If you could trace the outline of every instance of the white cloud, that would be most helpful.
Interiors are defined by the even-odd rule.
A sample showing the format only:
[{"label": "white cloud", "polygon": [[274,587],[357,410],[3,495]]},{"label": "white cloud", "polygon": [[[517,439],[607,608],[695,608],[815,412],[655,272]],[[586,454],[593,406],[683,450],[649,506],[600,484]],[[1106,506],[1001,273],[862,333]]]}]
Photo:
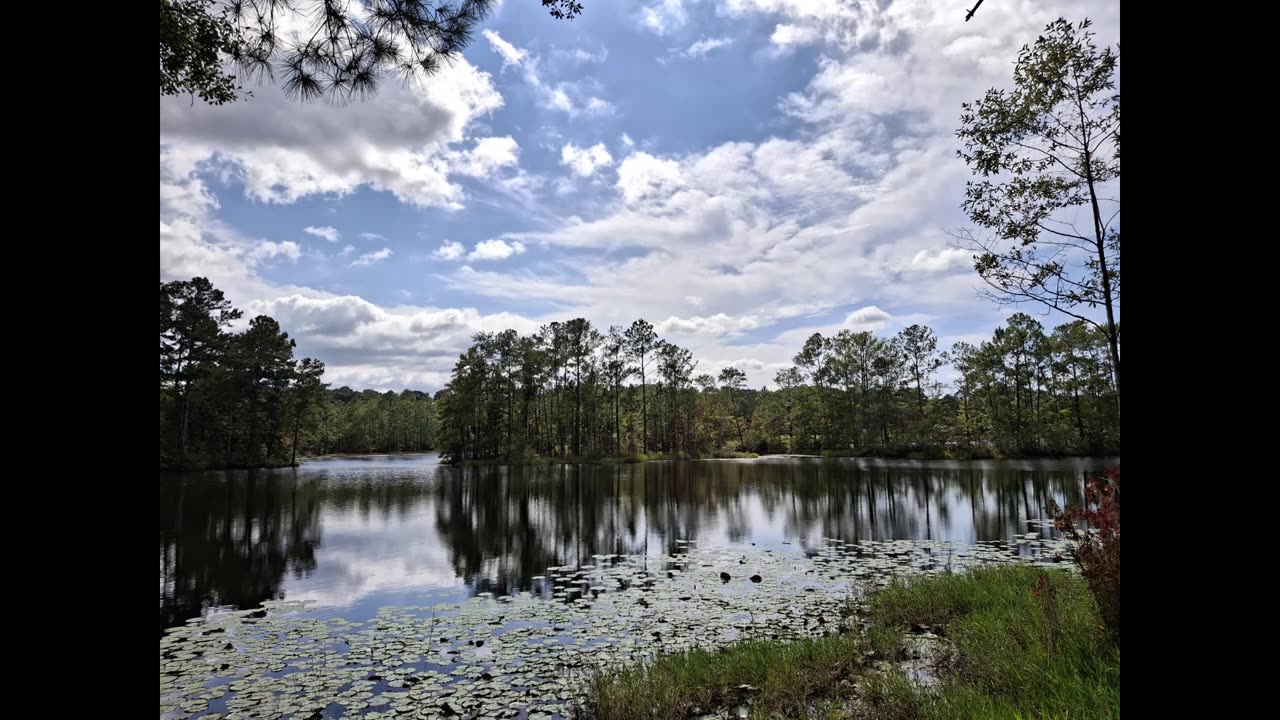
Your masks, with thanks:
[{"label": "white cloud", "polygon": [[893,317],[888,313],[875,306],[868,306],[849,313],[844,320],[844,327],[860,331],[867,330],[880,330]]},{"label": "white cloud", "polygon": [[504,260],[515,255],[524,253],[526,249],[522,243],[517,241],[509,244],[500,238],[478,242],[466,259],[473,261]]},{"label": "white cloud", "polygon": [[263,241],[253,247],[249,254],[251,258],[261,261],[282,257],[295,262],[300,256],[300,247],[297,243],[290,241],[277,242]]},{"label": "white cloud", "polygon": [[459,174],[476,177],[486,177],[494,174],[500,169],[518,164],[519,146],[511,136],[488,137],[477,140],[473,148],[452,155],[450,161],[453,171]]},{"label": "white cloud", "polygon": [[921,249],[912,257],[910,264],[906,269],[928,274],[940,274],[958,270],[966,270],[971,269],[973,260],[970,252],[957,248],[945,248],[935,251]]},{"label": "white cloud", "polygon": [[582,114],[591,115],[603,115],[612,112],[612,105],[603,99],[589,94],[577,82],[558,82],[553,84],[543,81],[539,68],[539,58],[503,39],[496,31],[486,29],[483,33],[493,49],[504,58],[504,67],[511,66],[519,67],[527,84],[534,88],[538,95],[540,105],[545,108],[564,112],[572,117]]},{"label": "white cloud", "polygon": [[608,58],[608,52],[607,48],[602,47],[594,52],[581,48],[570,50],[557,49],[552,52],[552,56],[557,60],[581,63],[602,63]]},{"label": "white cloud", "polygon": [[815,28],[789,24],[778,24],[770,38],[771,43],[781,49],[788,50],[798,46],[808,45],[818,41],[819,33]]},{"label": "white cloud", "polygon": [[322,238],[330,242],[337,242],[339,238],[339,233],[335,228],[327,226],[320,227],[308,226],[304,231],[308,234]]},{"label": "white cloud", "polygon": [[731,317],[722,312],[712,316],[706,317],[696,316],[688,318],[683,318],[672,316],[655,324],[655,330],[660,333],[696,334],[720,336],[740,333],[745,330],[755,329],[761,326],[761,320],[754,316]]},{"label": "white cloud", "polygon": [[684,51],[684,55],[688,57],[700,57],[705,55],[715,49],[729,45],[733,42],[732,38],[726,37],[719,37],[717,38],[703,38],[693,43]]},{"label": "white cloud", "polygon": [[254,98],[215,108],[174,96],[160,100],[160,144],[207,161],[218,160],[219,167],[244,185],[247,196],[260,202],[291,203],[309,195],[346,195],[363,186],[394,194],[400,201],[419,207],[461,208],[464,194],[450,179],[449,145],[462,141],[467,127],[477,118],[502,106],[502,100],[488,76],[460,58],[420,87],[387,81],[373,99],[341,106],[325,103],[303,104],[287,98],[274,83],[254,89]]},{"label": "white cloud", "polygon": [[363,254],[350,264],[353,266],[368,266],[389,258],[392,254],[392,250],[385,247],[379,250]]},{"label": "white cloud", "polygon": [[432,253],[432,256],[439,259],[451,261],[461,258],[465,253],[465,248],[460,242],[450,241],[446,240],[439,248]]},{"label": "white cloud", "polygon": [[355,246],[348,244],[339,252],[339,256],[345,257],[351,255],[355,250]]},{"label": "white cloud", "polygon": [[614,160],[602,143],[598,143],[590,148],[581,148],[569,143],[562,147],[560,164],[569,167],[574,174],[580,177],[588,177],[594,174],[598,168],[610,166]]},{"label": "white cloud", "polygon": [[496,32],[490,29],[485,29],[482,33],[489,42],[491,47],[503,58],[504,66],[514,65],[518,66],[523,64],[528,57],[528,53],[505,40]]},{"label": "white cloud", "polygon": [[660,159],[645,152],[636,152],[624,159],[618,170],[619,177],[616,185],[627,203],[636,203],[646,198],[666,194],[683,185],[684,179],[680,166],[676,161],[669,159]]},{"label": "white cloud", "polygon": [[362,232],[359,236],[363,239],[371,241],[380,240],[385,240],[386,238],[379,234],[370,232]]},{"label": "white cloud", "polygon": [[[926,0],[833,3],[814,0],[716,0],[724,14],[772,31],[770,48],[820,44],[821,58],[799,90],[781,99],[774,112],[746,119],[778,136],[700,146],[656,133],[637,118],[627,122],[645,142],[642,152],[623,134],[610,157],[617,181],[573,206],[554,199],[564,218],[528,215],[529,223],[476,246],[471,254],[510,257],[538,243],[538,262],[442,267],[437,298],[457,289],[486,298],[489,305],[550,308],[542,316],[484,315],[463,308],[375,306],[376,319],[356,321],[331,308],[335,328],[346,322],[347,331],[321,337],[316,317],[299,336],[299,354],[314,355],[328,363],[327,381],[376,388],[438,388],[474,331],[512,327],[527,333],[543,322],[582,315],[601,328],[646,317],[695,354],[701,372],[741,366],[753,388],[770,381],[811,333],[863,328],[885,335],[915,321],[930,325],[944,338],[987,336],[1002,316],[974,295],[979,282],[959,252],[948,248],[944,230],[965,224],[959,205],[968,171],[954,153],[959,103],[1009,84],[1010,60],[1055,16],[1095,18],[1099,44],[1115,44],[1118,9],[1099,0],[1060,0],[1056,4],[1000,3],[979,12],[993,33],[960,21]],[[397,136],[389,141],[333,123],[340,139],[334,146],[290,129],[288,114],[254,116],[255,147],[301,148],[323,172],[290,175],[289,185],[267,188],[279,198],[315,187],[354,188],[372,176],[365,145],[384,155],[407,151],[443,177],[439,188],[389,171],[378,182],[438,207],[455,207],[467,199],[450,178],[482,163],[478,138],[496,132],[483,126],[483,93],[447,97],[431,82],[432,97],[410,93],[372,112],[374,127]],[[161,273],[166,279],[206,274],[242,307],[245,297],[266,302],[293,295],[312,301],[332,297],[316,290],[267,284],[257,273],[290,257],[287,246],[271,249],[217,220],[217,200],[202,178],[219,171],[237,181],[250,176],[237,158],[250,152],[237,136],[215,156],[214,130],[185,128],[180,141],[164,140],[161,163]],[[520,51],[519,70],[540,105],[580,116],[602,91],[586,80],[576,83],[544,82],[533,54]],[[491,163],[499,182],[552,194],[570,179],[510,175],[515,163]],[[529,130],[501,118],[499,127],[527,146]],[[446,242],[434,255],[468,256],[462,243]],[[545,147],[564,156],[565,136]],[[618,137],[620,125],[600,136]],[[305,106],[301,120],[314,124]],[[360,273],[374,279],[377,267]],[[653,102],[642,95],[627,102]]]},{"label": "white cloud", "polygon": [[613,107],[609,102],[597,97],[592,96],[586,101],[585,110],[588,114],[601,115],[612,113]]},{"label": "white cloud", "polygon": [[687,16],[683,6],[683,0],[659,0],[656,4],[642,8],[640,17],[643,24],[652,31],[658,34],[663,35],[683,27],[687,20]]}]

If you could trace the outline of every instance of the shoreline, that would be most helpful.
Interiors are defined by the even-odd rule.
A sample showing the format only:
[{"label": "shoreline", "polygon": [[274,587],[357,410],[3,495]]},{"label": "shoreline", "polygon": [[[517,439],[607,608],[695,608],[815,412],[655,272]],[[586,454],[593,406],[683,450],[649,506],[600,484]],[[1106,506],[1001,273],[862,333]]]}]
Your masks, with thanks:
[{"label": "shoreline", "polygon": [[[496,458],[449,462],[442,460],[440,464],[455,467],[531,466],[574,465],[615,465],[681,461],[685,462],[727,460],[803,459],[822,460],[887,460],[921,462],[965,462],[991,460],[1037,460],[1072,459],[1095,460],[1118,458],[1121,454],[1117,451],[1098,454],[1054,453],[998,456],[988,453],[965,457],[950,457],[933,453],[907,454],[892,453],[884,454],[870,453],[866,454],[744,453],[723,454],[706,457],[689,457],[682,454],[642,454],[598,457],[532,456],[521,459]],[[161,467],[160,473],[173,473],[296,468],[310,460],[381,457],[406,457],[440,455],[438,450],[423,451],[358,453],[335,453],[299,457],[294,464],[286,463],[259,465],[213,465],[201,467]]]}]

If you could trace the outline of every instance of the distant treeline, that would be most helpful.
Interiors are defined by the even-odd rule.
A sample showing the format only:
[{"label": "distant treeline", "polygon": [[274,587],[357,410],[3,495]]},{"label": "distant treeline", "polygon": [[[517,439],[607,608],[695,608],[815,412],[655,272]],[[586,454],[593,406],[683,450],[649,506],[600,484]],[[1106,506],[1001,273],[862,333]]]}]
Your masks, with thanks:
[{"label": "distant treeline", "polygon": [[[960,343],[941,353],[933,330],[915,324],[892,337],[843,330],[829,338],[814,333],[793,360],[794,366],[776,372],[776,390],[747,388],[744,371],[728,366],[714,376],[700,373],[690,351],[660,338],[644,319],[602,333],[582,318],[553,323],[526,337],[512,330],[475,335],[475,344],[459,358],[448,386],[439,395],[441,453],[453,461],[516,459],[538,456],[586,457],[661,452],[703,457],[740,452],[950,456],[1029,455],[1116,452],[1119,447],[1118,407],[1105,336],[1079,321],[1061,325],[1047,335],[1036,320],[1019,312],[979,346]],[[945,364],[954,368],[960,380],[944,389],[936,378]]]},{"label": "distant treeline", "polygon": [[357,392],[345,387],[330,391],[321,380],[325,365],[311,358],[293,359],[294,341],[267,315],[256,316],[242,332],[228,332],[229,325],[244,316],[205,277],[160,284],[160,465],[162,469],[277,466],[293,464],[304,454],[402,452],[432,449],[436,420],[434,400],[424,393],[409,390],[399,393]]},{"label": "distant treeline", "polygon": [[[792,365],[775,373],[776,390],[747,388],[745,373],[736,367],[701,375],[690,351],[660,338],[645,320],[600,332],[584,319],[551,323],[528,337],[509,331],[477,334],[441,393],[330,390],[322,381],[323,362],[293,358],[294,341],[267,315],[256,316],[240,333],[227,330],[242,315],[204,278],[160,284],[160,468],[285,466],[312,454],[407,452],[439,449],[450,460],[520,460],[534,456],[587,458],[661,452],[700,457],[746,452],[940,456],[1033,455],[1117,452],[1120,444],[1118,406],[1105,336],[1078,320],[1047,332],[1029,315],[1016,314],[988,340],[976,346],[961,342],[942,353],[932,330],[915,324],[892,337],[849,331],[809,337]],[[947,364],[959,379],[945,389],[936,378]]]},{"label": "distant treeline", "polygon": [[431,395],[419,391],[407,390],[400,392],[355,391],[346,386],[328,391],[312,430],[303,434],[303,444],[309,454],[348,453],[389,453],[426,451],[435,449],[436,405]]}]

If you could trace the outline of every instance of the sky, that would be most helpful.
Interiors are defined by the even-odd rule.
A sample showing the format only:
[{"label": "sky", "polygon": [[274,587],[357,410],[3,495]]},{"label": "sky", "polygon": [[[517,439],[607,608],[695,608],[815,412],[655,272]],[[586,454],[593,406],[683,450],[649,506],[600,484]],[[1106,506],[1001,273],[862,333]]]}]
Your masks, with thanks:
[{"label": "sky", "polygon": [[[417,87],[389,80],[374,99],[342,105],[296,102],[271,85],[252,86],[253,98],[217,108],[181,96],[160,99],[160,275],[164,281],[206,276],[249,316],[269,314],[297,341],[296,355],[325,361],[327,383],[360,389],[439,391],[474,333],[512,328],[528,334],[547,322],[584,316],[602,330],[644,317],[664,338],[693,350],[698,374],[738,366],[754,388],[771,384],[811,333],[870,330],[887,337],[917,322],[935,329],[942,347],[985,339],[1014,310],[1042,314],[1035,306],[1001,307],[984,298],[968,252],[955,248],[952,233],[971,226],[960,209],[969,169],[957,155],[960,106],[994,87],[1010,87],[1016,52],[1055,18],[1092,19],[1099,47],[1119,43],[1119,3],[1113,0],[988,0],[967,23],[968,0],[585,0],[582,16],[568,22],[550,18],[537,0],[505,0],[478,29],[459,62]],[[1047,328],[1069,319],[1052,315],[1038,318]]]}]

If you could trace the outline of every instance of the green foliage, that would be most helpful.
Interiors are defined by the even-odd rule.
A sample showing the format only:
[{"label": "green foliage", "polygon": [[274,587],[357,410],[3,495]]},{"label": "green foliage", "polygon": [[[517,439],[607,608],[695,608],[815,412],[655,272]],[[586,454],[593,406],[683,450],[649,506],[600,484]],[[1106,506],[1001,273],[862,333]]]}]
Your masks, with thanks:
[{"label": "green foliage", "polygon": [[[339,101],[368,98],[377,92],[387,75],[397,75],[406,81],[432,76],[455,59],[471,38],[473,29],[495,6],[495,0],[444,0],[434,3],[411,0],[365,0],[359,4],[321,0],[292,2],[284,0],[160,0],[160,95],[189,94],[215,106],[238,99],[243,91],[229,67],[237,69],[241,75],[259,80],[274,80],[278,72],[286,94],[307,101],[326,96]],[[583,5],[575,0],[542,0],[542,4],[555,19],[571,19],[582,13]],[[302,22],[311,30],[300,35],[284,29],[293,22]]]},{"label": "green foliage", "polygon": [[299,433],[310,425],[322,386],[323,363],[307,358],[300,363],[293,358],[294,343],[271,317],[255,316],[242,333],[227,332],[226,328],[242,316],[205,277],[160,284],[160,466],[176,468],[282,465],[294,463]]},{"label": "green foliage", "polygon": [[1104,620],[1113,639],[1118,645],[1120,640],[1121,603],[1120,542],[1120,472],[1119,467],[1108,469],[1105,478],[1091,478],[1086,483],[1084,508],[1068,508],[1060,512],[1053,502],[1048,509],[1055,517],[1055,527],[1077,543],[1074,556],[1102,613]]},{"label": "green foliage", "polygon": [[836,635],[824,638],[790,644],[756,641],[744,642],[719,651],[700,650],[666,656],[627,672],[598,674],[591,680],[588,705],[580,712],[580,717],[604,720],[650,720],[699,717],[719,709],[732,709],[749,701],[754,717],[805,717],[814,700],[850,690],[843,683],[860,652],[856,636]]},{"label": "green foliage", "polygon": [[[751,717],[823,717],[880,720],[988,718],[1118,718],[1120,703],[1119,649],[1111,644],[1086,584],[1080,577],[1060,571],[1020,565],[976,568],[961,574],[933,576],[895,584],[870,596],[865,617],[869,624],[863,634],[841,634],[789,643],[750,640],[719,650],[698,650],[658,658],[618,671],[601,672],[593,677],[579,717],[603,720],[694,718],[748,706]],[[941,683],[928,690],[911,681],[897,663],[906,659],[904,637],[927,628],[945,640],[934,658]]]},{"label": "green foliage", "polygon": [[[978,178],[967,183],[963,207],[970,219],[989,235],[965,234],[963,246],[974,252],[975,268],[991,289],[990,297],[1001,303],[1036,302],[1092,325],[1106,336],[1117,395],[1120,383],[1119,327],[1120,273],[1119,187],[1110,186],[1120,178],[1120,97],[1116,87],[1119,55],[1110,48],[1097,49],[1087,20],[1075,25],[1061,18],[1049,24],[1034,44],[1022,48],[1015,65],[1012,90],[990,89],[981,100],[963,105],[960,155]],[[1105,320],[1097,321],[1085,308],[1105,308]],[[1074,224],[1080,214],[1089,219],[1086,228]]]},{"label": "green foliage", "polygon": [[934,628],[953,646],[939,693],[924,692],[906,682],[900,671],[872,684],[866,698],[869,718],[985,718],[1106,718],[1119,716],[1120,694],[1119,650],[1110,640],[1086,583],[1076,575],[1028,566],[996,566],[898,584],[871,597],[868,620],[879,630],[875,646],[880,656],[894,657],[902,634],[919,627]]},{"label": "green foliage", "polygon": [[193,94],[210,105],[219,105],[236,100],[240,90],[235,75],[224,69],[223,58],[236,55],[240,42],[239,35],[225,12],[214,12],[215,0],[160,0],[160,95]]},{"label": "green foliage", "polygon": [[[690,352],[657,337],[651,325],[639,319],[626,332],[616,326],[604,337],[583,319],[551,323],[529,338],[510,332],[476,335],[476,344],[461,356],[441,397],[441,447],[447,458],[462,461],[521,460],[528,455],[564,458],[601,458],[650,453],[683,453],[692,457],[726,457],[738,453],[814,453],[832,456],[872,456],[920,459],[1097,453],[1119,448],[1118,410],[1104,335],[1077,321],[1046,336],[1037,321],[1019,313],[978,347],[962,343],[940,354],[934,332],[914,325],[893,338],[843,331],[830,338],[813,334],[795,357],[796,366],[776,373],[777,390],[746,388],[746,374],[731,365],[718,374],[693,375],[697,365]],[[934,379],[948,361],[961,377],[948,393]]]},{"label": "green foliage", "polygon": [[302,452],[307,455],[389,453],[421,452],[435,449],[437,445],[437,412],[435,400],[428,394],[412,390],[380,392],[369,390],[358,392],[344,386],[327,392],[316,409],[319,419],[310,432],[302,433]]}]

